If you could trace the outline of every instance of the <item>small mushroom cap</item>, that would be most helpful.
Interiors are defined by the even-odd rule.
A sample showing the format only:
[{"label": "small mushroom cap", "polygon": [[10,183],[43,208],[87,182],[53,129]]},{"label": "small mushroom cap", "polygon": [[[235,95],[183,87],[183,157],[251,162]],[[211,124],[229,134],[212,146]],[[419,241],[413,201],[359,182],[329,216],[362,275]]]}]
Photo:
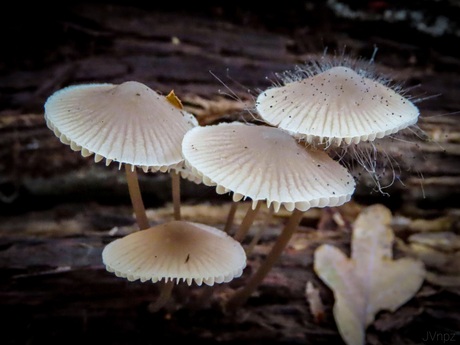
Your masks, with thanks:
[{"label": "small mushroom cap", "polygon": [[291,82],[283,86],[270,88],[260,93],[256,102],[256,108],[261,117],[270,124],[285,129],[297,137],[306,140],[311,143],[327,141],[336,144],[348,144],[363,141],[372,141],[396,132],[417,122],[419,114],[418,108],[409,100],[383,84],[358,74],[351,68],[340,66],[336,66],[314,76]]},{"label": "small mushroom cap", "polygon": [[186,134],[182,144],[185,161],[195,174],[202,176],[204,185],[215,186],[218,193],[233,192],[233,200],[238,201],[249,196],[253,202],[263,200],[269,205],[273,204],[276,212],[282,204],[289,212],[295,208],[304,211],[312,207],[339,206],[349,200],[355,188],[354,179],[342,165],[332,159],[322,150],[312,149],[298,143],[296,139],[281,129],[265,126],[248,125],[237,122],[209,126],[195,127]]},{"label": "small mushroom cap", "polygon": [[118,85],[110,84],[89,84],[70,86],[56,92],[48,98],[45,104],[45,118],[48,126],[63,143],[70,145],[73,150],[80,151],[84,157],[95,153],[95,161],[99,161],[105,158],[107,163],[114,161],[141,167],[145,170],[164,171],[182,164],[181,144],[184,134],[195,125],[192,120],[192,115],[175,107],[163,96],[141,83],[133,81],[129,81]]},{"label": "small mushroom cap", "polygon": [[102,253],[102,257],[107,270],[131,281],[137,280],[157,282],[162,280],[179,282],[184,281],[190,286],[193,281],[198,285],[204,283],[211,286],[216,283],[224,283],[241,276],[246,264],[246,254],[241,244],[219,229],[198,223],[182,221],[172,221],[148,229],[135,232],[112,242],[105,247]]}]

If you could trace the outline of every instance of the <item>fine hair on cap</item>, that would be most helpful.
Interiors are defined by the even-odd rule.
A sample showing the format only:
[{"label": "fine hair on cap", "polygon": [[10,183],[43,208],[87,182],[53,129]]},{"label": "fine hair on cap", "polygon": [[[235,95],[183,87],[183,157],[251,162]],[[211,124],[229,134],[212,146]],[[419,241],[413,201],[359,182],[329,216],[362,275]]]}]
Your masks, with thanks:
[{"label": "fine hair on cap", "polygon": [[383,79],[372,79],[365,69],[354,68],[345,64],[328,66],[329,68],[320,69],[301,78],[285,78],[284,85],[274,86],[259,93],[256,102],[256,109],[262,119],[268,123],[288,131],[293,135],[310,143],[325,143],[337,145],[356,143],[363,141],[370,141],[389,135],[414,124],[418,121],[419,111],[413,102],[400,93],[398,89],[388,86]]}]

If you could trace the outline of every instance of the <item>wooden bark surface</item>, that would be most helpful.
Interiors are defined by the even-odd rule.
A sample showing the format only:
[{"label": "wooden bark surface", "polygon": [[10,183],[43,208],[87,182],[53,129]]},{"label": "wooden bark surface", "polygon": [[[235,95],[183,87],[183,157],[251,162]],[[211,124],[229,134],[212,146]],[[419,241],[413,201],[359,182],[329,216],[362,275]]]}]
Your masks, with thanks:
[{"label": "wooden bark surface", "polygon": [[[378,47],[376,62],[378,69],[409,88],[413,97],[420,99],[421,118],[418,125],[425,133],[425,139],[418,139],[414,133],[405,137],[409,143],[398,141],[385,144],[385,150],[401,169],[395,168],[397,176],[404,184],[397,182],[387,191],[394,197],[420,203],[457,202],[460,167],[458,161],[460,132],[456,113],[460,107],[457,95],[459,66],[458,54],[453,48],[458,40],[458,36],[435,37],[408,27],[413,36],[398,37],[399,27],[393,28],[383,21],[374,23],[370,20],[358,23],[335,16],[331,9],[315,3],[314,11],[295,14],[288,12],[293,20],[282,30],[266,29],[277,22],[268,13],[259,15],[249,9],[238,17],[234,12],[245,10],[214,7],[195,14],[172,11],[157,11],[105,4],[97,6],[81,5],[63,9],[60,17],[50,19],[34,34],[21,27],[19,33],[27,38],[23,44],[31,44],[41,39],[48,43],[26,56],[19,46],[5,56],[0,83],[1,94],[0,133],[0,194],[3,201],[25,206],[30,198],[57,197],[71,195],[81,198],[109,193],[116,187],[117,168],[107,169],[75,154],[57,140],[43,122],[43,105],[49,95],[66,85],[89,82],[119,83],[128,80],[138,80],[163,93],[174,89],[189,110],[197,115],[202,124],[228,120],[254,120],[254,98],[260,90],[270,86],[277,80],[276,74],[289,70],[311,58],[320,58],[325,45],[333,55],[345,53],[359,58],[370,59],[374,45]],[[368,198],[372,183],[364,173],[357,195]],[[148,190],[157,190],[156,180],[148,178],[144,183],[151,184]],[[96,176],[112,182],[96,183],[97,193],[92,188]],[[82,183],[90,185],[82,196]],[[296,26],[301,19],[306,21],[302,26]],[[19,48],[22,55],[12,55]],[[403,42],[411,37],[416,42]]]},{"label": "wooden bark surface", "polygon": [[[244,278],[217,290],[205,303],[196,305],[202,288],[178,288],[173,303],[159,313],[149,313],[148,305],[156,298],[156,285],[126,282],[105,272],[100,257],[103,246],[113,239],[134,230],[124,177],[118,166],[97,164],[62,145],[43,122],[43,105],[49,95],[67,85],[90,82],[118,83],[136,79],[165,94],[173,89],[190,112],[194,113],[202,125],[233,120],[254,121],[254,99],[259,91],[272,85],[278,74],[312,58],[320,58],[324,51],[369,59],[377,45],[376,67],[410,89],[408,93],[419,99],[421,117],[418,125],[426,137],[418,138],[411,130],[398,140],[391,140],[379,146],[390,154],[397,181],[385,190],[389,196],[373,191],[374,185],[368,174],[355,170],[358,184],[354,202],[365,204],[380,202],[389,206],[395,214],[458,233],[460,221],[460,125],[458,121],[460,80],[459,28],[460,6],[453,1],[409,1],[399,8],[392,2],[363,1],[356,5],[348,1],[296,1],[289,7],[270,6],[263,11],[259,7],[243,3],[205,7],[170,5],[163,6],[111,3],[60,5],[54,14],[34,4],[25,15],[17,4],[2,22],[0,30],[6,48],[0,59],[0,255],[1,305],[7,344],[79,343],[103,336],[108,344],[147,344],[188,339],[208,343],[247,344],[274,343],[324,344],[341,342],[331,315],[332,294],[312,272],[312,252],[324,240],[345,248],[349,245],[349,231],[331,225],[329,211],[314,212],[305,218],[293,242],[309,243],[299,247],[291,246],[255,296],[235,315],[224,314],[218,306],[228,292],[242,283]],[[447,333],[460,331],[458,291],[425,284],[420,294],[395,316],[383,313],[368,335],[369,344],[417,344],[428,330]],[[158,174],[140,175],[146,206],[155,213],[170,200],[168,175]],[[212,189],[182,181],[182,197],[186,205],[227,205],[227,196],[217,196]],[[325,322],[317,326],[309,312],[304,295],[305,283],[310,279],[321,287],[327,314]],[[247,276],[268,250],[286,218],[276,217],[248,264]],[[221,211],[214,221],[216,226],[223,226],[225,212]],[[151,222],[162,222],[170,216],[167,212]],[[391,173],[382,179],[383,185],[393,178]],[[342,211],[353,219],[353,212],[348,208]],[[194,208],[191,220],[199,216]],[[320,227],[325,231],[311,231]]]}]

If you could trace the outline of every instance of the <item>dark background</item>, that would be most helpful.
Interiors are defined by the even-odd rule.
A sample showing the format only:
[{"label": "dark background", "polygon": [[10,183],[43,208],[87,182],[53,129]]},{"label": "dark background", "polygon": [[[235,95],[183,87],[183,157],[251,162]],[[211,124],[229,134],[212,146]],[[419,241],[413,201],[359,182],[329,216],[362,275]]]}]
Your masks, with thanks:
[{"label": "dark background", "polygon": [[[270,86],[280,73],[324,54],[343,55],[369,60],[377,49],[375,63],[377,70],[405,87],[418,102],[421,113],[420,126],[427,136],[419,139],[410,132],[404,138],[410,142],[394,141],[385,144],[398,164],[396,183],[385,190],[390,196],[378,192],[369,177],[356,173],[358,184],[355,201],[365,204],[380,202],[389,206],[394,213],[427,221],[447,217],[451,222],[448,229],[458,233],[460,198],[460,128],[457,120],[460,107],[460,2],[425,0],[420,1],[297,1],[252,4],[248,1],[216,2],[211,4],[163,2],[159,4],[129,1],[11,3],[0,15],[0,267],[2,332],[8,344],[94,343],[98,336],[106,344],[150,344],[194,339],[203,343],[252,344],[266,343],[313,344],[341,343],[331,316],[323,326],[315,326],[306,308],[303,288],[306,280],[311,277],[311,247],[305,252],[287,254],[277,273],[290,282],[285,285],[271,279],[237,317],[224,315],[213,305],[195,309],[183,306],[153,315],[147,310],[156,287],[128,283],[106,274],[100,264],[100,250],[113,238],[106,233],[111,227],[132,225],[126,186],[116,166],[98,165],[71,151],[57,140],[43,122],[43,104],[51,94],[62,87],[78,83],[140,81],[163,93],[174,89],[189,110],[196,113],[201,124],[233,120],[252,120],[242,103],[253,100],[258,91]],[[369,342],[373,344],[420,343],[421,329],[442,332],[459,331],[458,295],[441,289],[429,296],[416,299],[388,331],[372,328]],[[160,174],[140,177],[146,206],[155,209],[169,201],[169,178]],[[204,187],[183,181],[182,200],[189,204],[228,202]],[[326,302],[331,303],[331,293],[323,286]],[[61,226],[63,233],[48,229]],[[300,282],[292,283],[296,276],[301,276]],[[59,274],[61,267],[71,268]]]}]

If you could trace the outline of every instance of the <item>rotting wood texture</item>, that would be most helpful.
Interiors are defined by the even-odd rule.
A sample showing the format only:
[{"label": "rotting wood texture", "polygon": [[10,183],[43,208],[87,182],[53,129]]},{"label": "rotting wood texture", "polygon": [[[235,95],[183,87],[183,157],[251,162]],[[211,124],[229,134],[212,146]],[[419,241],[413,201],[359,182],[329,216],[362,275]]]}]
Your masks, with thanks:
[{"label": "rotting wood texture", "polygon": [[[225,315],[217,306],[229,290],[217,288],[213,295],[202,294],[203,289],[177,289],[173,303],[159,313],[150,313],[148,307],[157,295],[157,286],[150,284],[130,283],[110,275],[101,266],[100,253],[106,243],[132,230],[133,221],[123,174],[114,163],[108,167],[72,151],[58,140],[43,122],[43,105],[49,95],[67,85],[90,82],[117,83],[128,80],[140,81],[165,94],[173,89],[188,110],[196,115],[202,125],[234,120],[255,121],[254,99],[258,92],[276,81],[276,75],[324,52],[340,55],[344,52],[368,60],[377,46],[376,67],[407,87],[409,94],[420,99],[421,120],[418,124],[428,138],[420,139],[412,132],[385,145],[398,179],[387,191],[390,197],[372,191],[374,184],[365,173],[358,175],[357,201],[366,204],[382,201],[400,216],[401,239],[416,229],[459,231],[460,164],[460,126],[458,121],[460,80],[459,27],[460,8],[452,1],[407,1],[401,8],[388,1],[364,1],[357,5],[350,1],[299,1],[282,8],[270,6],[263,11],[244,2],[203,8],[189,6],[157,8],[106,2],[83,5],[59,5],[54,15],[34,4],[25,15],[15,4],[8,18],[0,24],[7,49],[0,59],[0,270],[2,310],[7,316],[5,325],[7,344],[76,343],[105,336],[108,344],[146,344],[158,341],[195,340],[210,344],[218,341],[226,344],[290,343],[317,344],[340,343],[331,315],[332,294],[312,273],[312,252],[319,244],[327,242],[345,249],[349,244],[348,224],[356,215],[353,203],[344,209],[315,211],[309,213],[282,259],[247,305],[235,315]],[[442,289],[426,283],[417,297],[395,315],[383,312],[369,333],[370,344],[417,344],[428,334],[451,334],[460,330],[458,289]],[[168,176],[163,174],[139,174],[148,212],[156,212],[170,199]],[[184,203],[204,205],[229,201],[208,188],[183,181],[182,190]],[[320,288],[327,316],[319,326],[309,313],[304,294],[306,281],[314,281]],[[275,217],[250,259],[244,279],[268,251],[285,218]],[[211,206],[201,213],[194,209],[193,216],[211,220]],[[225,211],[214,216],[221,227],[225,219]],[[168,217],[162,214],[151,221],[160,222]],[[227,288],[235,288],[243,281],[237,280]],[[383,184],[393,177],[390,173],[382,180]],[[343,226],[337,226],[337,217],[343,220]]]}]

